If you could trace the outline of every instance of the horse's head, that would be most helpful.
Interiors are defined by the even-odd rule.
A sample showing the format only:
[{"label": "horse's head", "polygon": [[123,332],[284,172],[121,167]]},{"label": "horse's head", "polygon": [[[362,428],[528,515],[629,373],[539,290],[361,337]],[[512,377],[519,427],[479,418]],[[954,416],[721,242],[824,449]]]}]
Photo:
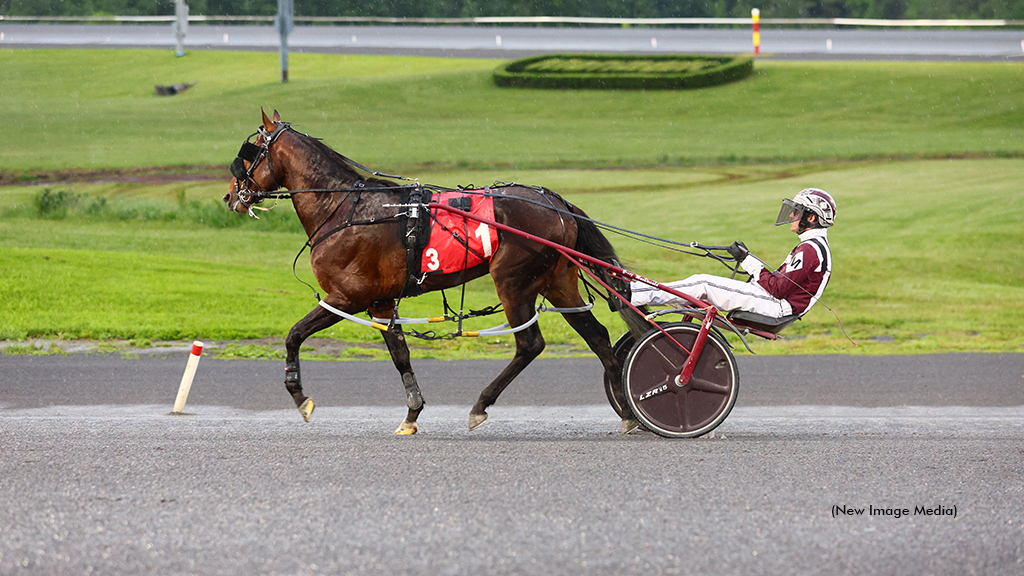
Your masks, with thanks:
[{"label": "horse's head", "polygon": [[[228,193],[223,198],[224,203],[233,211],[256,217],[251,207],[261,202],[271,193],[281,188],[282,172],[283,167],[279,161],[275,167],[271,147],[281,135],[290,130],[290,124],[281,121],[279,114],[275,109],[272,120],[263,112],[263,122],[254,134],[250,135],[242,145],[236,158],[230,167],[232,178]],[[254,141],[249,140],[256,136]]]}]

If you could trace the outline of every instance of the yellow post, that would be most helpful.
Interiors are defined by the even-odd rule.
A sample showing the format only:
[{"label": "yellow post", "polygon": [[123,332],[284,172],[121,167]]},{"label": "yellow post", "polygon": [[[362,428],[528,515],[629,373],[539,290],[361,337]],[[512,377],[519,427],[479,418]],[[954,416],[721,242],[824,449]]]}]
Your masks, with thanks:
[{"label": "yellow post", "polygon": [[759,29],[760,13],[758,8],[752,8],[753,34],[753,38],[754,54],[756,55],[760,53],[760,33]]}]

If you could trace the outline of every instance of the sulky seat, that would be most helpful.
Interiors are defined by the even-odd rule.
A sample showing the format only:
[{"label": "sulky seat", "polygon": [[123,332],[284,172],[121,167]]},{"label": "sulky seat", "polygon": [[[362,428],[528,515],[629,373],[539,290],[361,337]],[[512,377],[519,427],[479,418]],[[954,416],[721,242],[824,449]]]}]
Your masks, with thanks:
[{"label": "sulky seat", "polygon": [[727,318],[735,323],[773,334],[777,334],[794,322],[800,318],[800,315],[791,315],[777,318],[746,311],[737,310],[728,314]]}]

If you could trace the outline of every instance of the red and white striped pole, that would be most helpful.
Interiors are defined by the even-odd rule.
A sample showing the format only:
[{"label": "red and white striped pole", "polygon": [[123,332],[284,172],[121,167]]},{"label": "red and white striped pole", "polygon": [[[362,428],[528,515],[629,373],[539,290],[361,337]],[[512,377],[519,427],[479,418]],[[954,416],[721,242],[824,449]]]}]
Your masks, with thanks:
[{"label": "red and white striped pole", "polygon": [[754,54],[757,55],[760,53],[760,10],[754,7],[751,12],[752,13],[753,29],[753,38]]},{"label": "red and white striped pole", "polygon": [[203,343],[199,341],[194,341],[189,359],[179,387],[179,389],[172,413],[178,415],[182,414],[198,365],[203,349]]}]

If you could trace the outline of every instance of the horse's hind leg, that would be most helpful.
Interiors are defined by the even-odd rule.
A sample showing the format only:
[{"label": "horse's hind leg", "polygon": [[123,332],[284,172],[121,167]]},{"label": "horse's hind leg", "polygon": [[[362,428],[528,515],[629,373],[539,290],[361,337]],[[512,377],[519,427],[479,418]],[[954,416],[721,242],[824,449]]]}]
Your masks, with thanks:
[{"label": "horse's hind leg", "polygon": [[292,327],[286,340],[286,354],[285,385],[296,404],[305,421],[309,421],[315,406],[312,400],[303,394],[299,361],[299,350],[301,345],[310,335],[327,328],[338,322],[341,318],[333,314],[320,306],[316,306],[310,313]]},{"label": "horse's hind leg", "polygon": [[[605,390],[609,392],[613,408],[622,419],[622,433],[627,432],[637,427],[639,423],[632,414],[628,406],[624,390],[621,384],[622,374],[622,366],[612,347],[608,331],[596,318],[590,310],[582,312],[563,313],[563,317],[572,328],[585,340],[589,347],[601,361],[603,365]],[[557,277],[550,288],[547,297],[555,306],[566,308],[580,307],[584,304],[579,292],[575,267],[568,267],[565,272]]]},{"label": "horse's hind leg", "polygon": [[[545,346],[545,342],[538,326],[535,324],[515,334],[516,346],[515,356],[508,366],[484,389],[471,411],[469,421],[469,429],[472,430],[484,423],[487,419],[486,409],[495,403],[498,397],[513,379],[542,352]],[[506,301],[505,306],[507,318],[511,326],[519,326],[531,319],[534,312],[533,306],[528,302],[512,307]]]},{"label": "horse's hind leg", "polygon": [[598,356],[604,367],[605,390],[610,391],[617,406],[613,406],[622,419],[622,433],[628,433],[640,424],[630,412],[621,383],[622,373],[622,367],[612,348],[607,329],[601,324],[597,320],[590,311],[579,313],[566,313],[562,315],[569,325],[585,340],[592,351]]},{"label": "horse's hind leg", "polygon": [[[418,430],[417,419],[424,406],[424,401],[411,366],[410,354],[405,337],[400,325],[395,324],[394,331],[382,331],[383,337],[396,367],[402,376],[403,384],[405,388],[408,410],[407,416],[394,433],[400,435],[408,435],[415,434]],[[380,310],[370,310],[374,317],[382,318],[391,316],[392,311]]]}]

